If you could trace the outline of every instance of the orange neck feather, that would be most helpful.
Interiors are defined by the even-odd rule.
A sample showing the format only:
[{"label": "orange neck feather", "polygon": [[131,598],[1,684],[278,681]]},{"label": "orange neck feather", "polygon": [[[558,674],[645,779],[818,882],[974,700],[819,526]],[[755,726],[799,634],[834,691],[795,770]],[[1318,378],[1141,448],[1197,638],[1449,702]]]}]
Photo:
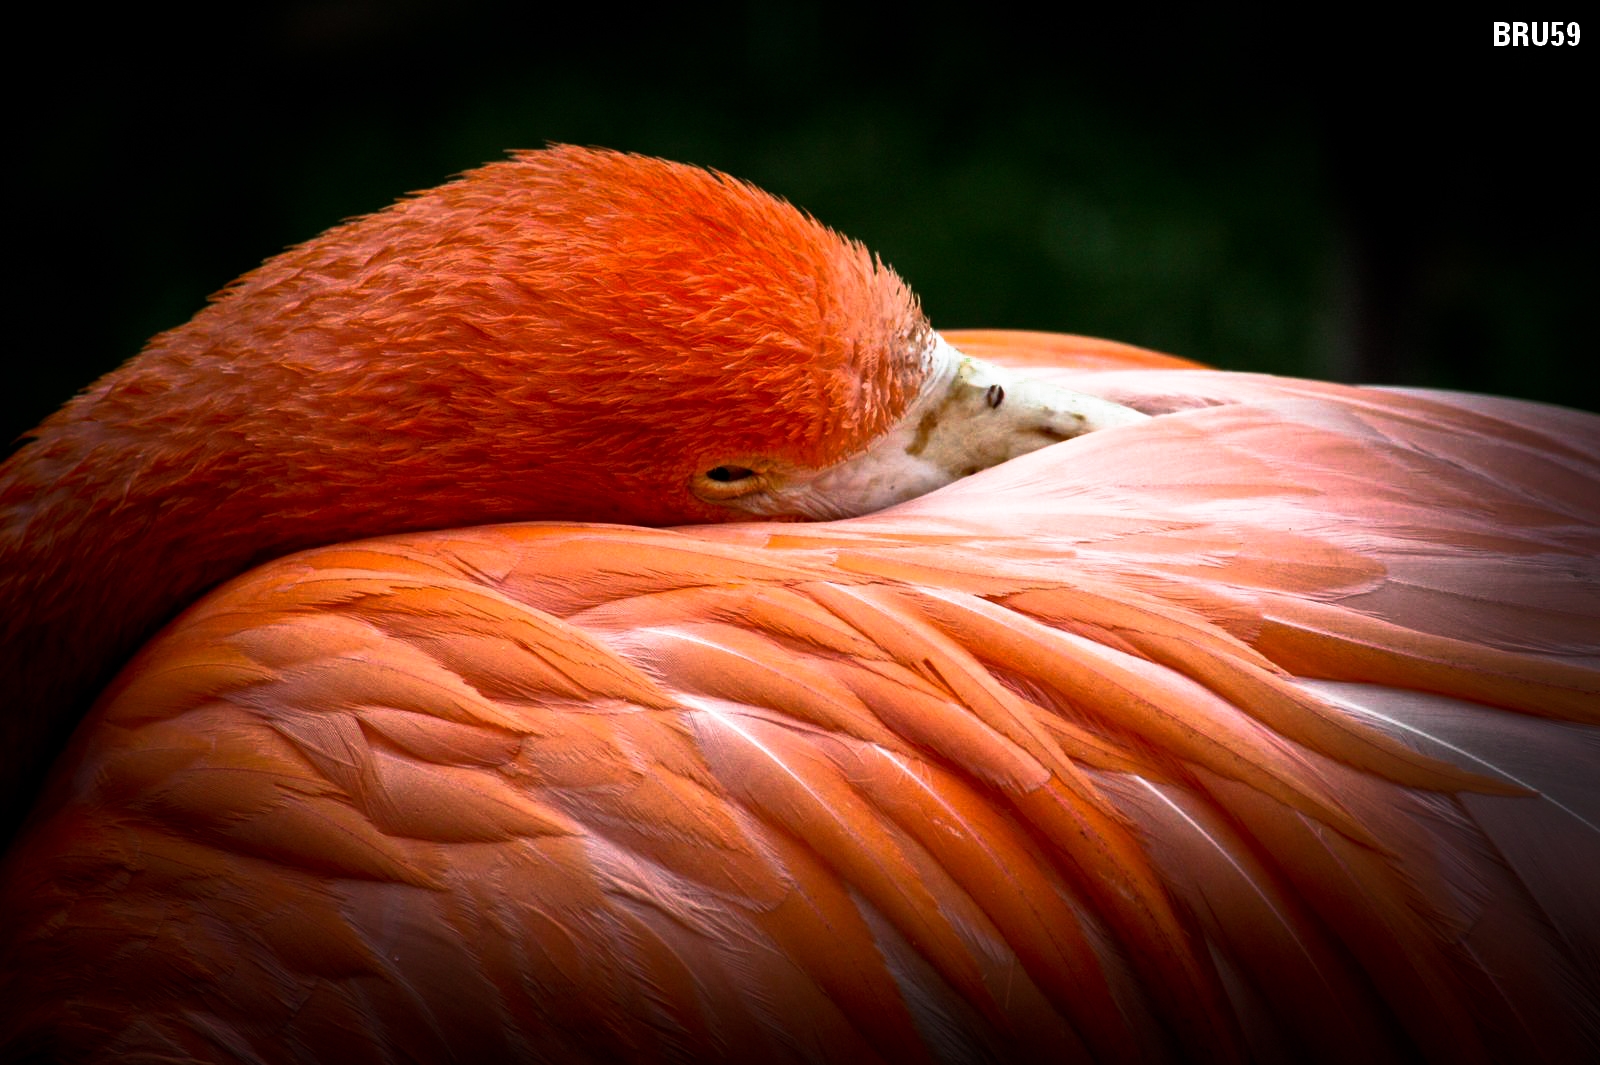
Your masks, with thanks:
[{"label": "orange neck feather", "polygon": [[860,449],[898,417],[917,390],[931,334],[907,288],[864,249],[749,185],[689,167],[609,152],[560,148],[522,155],[338,228],[267,263],[48,419],[0,472],[0,668],[15,692],[4,716],[7,783],[28,787],[42,770],[43,754],[139,640],[207,587],[261,560],[304,547],[393,532],[513,520],[562,519],[668,524],[727,519],[731,514],[688,493],[693,473],[741,456],[764,455],[799,468],[823,468]]}]

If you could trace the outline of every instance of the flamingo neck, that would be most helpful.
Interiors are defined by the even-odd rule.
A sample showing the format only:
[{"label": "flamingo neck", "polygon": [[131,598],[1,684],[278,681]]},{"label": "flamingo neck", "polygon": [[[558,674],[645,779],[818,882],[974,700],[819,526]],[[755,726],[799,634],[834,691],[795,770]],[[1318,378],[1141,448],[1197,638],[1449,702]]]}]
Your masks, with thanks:
[{"label": "flamingo neck", "polygon": [[[51,418],[0,472],[0,600],[7,608],[0,620],[0,670],[11,692],[0,726],[5,769],[0,800],[11,828],[58,748],[111,674],[151,632],[209,587],[265,557],[286,553],[330,535],[309,536],[296,521],[316,505],[320,494],[294,478],[261,479],[221,446],[232,434],[220,417],[203,442],[204,429],[164,438],[136,419],[106,420],[117,397],[101,387]],[[349,513],[331,535],[365,531]]]},{"label": "flamingo neck", "polygon": [[600,151],[556,148],[492,165],[287,251],[238,281],[209,307],[52,415],[0,471],[0,669],[13,694],[0,722],[6,806],[31,793],[55,747],[110,674],[151,631],[212,585],[261,561],[306,547],[384,534],[508,521],[552,519],[662,525],[728,520],[738,514],[690,492],[696,474],[765,462],[774,469],[816,471],[865,448],[899,419],[924,378],[931,332],[908,288],[865,250],[752,187],[693,168]]}]

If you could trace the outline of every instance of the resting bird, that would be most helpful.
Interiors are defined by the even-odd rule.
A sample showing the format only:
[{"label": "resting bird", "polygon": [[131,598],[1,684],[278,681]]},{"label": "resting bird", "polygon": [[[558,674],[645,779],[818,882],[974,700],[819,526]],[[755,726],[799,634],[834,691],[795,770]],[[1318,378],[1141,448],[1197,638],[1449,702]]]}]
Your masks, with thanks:
[{"label": "resting bird", "polygon": [[[0,472],[7,779],[31,811],[0,872],[0,1044],[7,1059],[127,1062],[1591,1060],[1600,1028],[1600,418],[1525,402],[1227,374],[1105,342],[1022,333],[934,333],[903,284],[863,249],[746,184],[689,167],[607,152],[557,147],[486,167],[274,258],[47,421]],[[77,723],[42,788],[30,782]]]}]

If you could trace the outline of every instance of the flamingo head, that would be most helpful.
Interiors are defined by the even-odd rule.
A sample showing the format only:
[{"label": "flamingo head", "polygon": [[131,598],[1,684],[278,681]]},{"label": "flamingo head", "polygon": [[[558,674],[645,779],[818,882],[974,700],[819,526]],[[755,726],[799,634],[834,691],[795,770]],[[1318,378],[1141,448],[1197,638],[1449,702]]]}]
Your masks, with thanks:
[{"label": "flamingo head", "polygon": [[671,524],[763,515],[831,518],[874,510],[1087,428],[1139,417],[1110,403],[1088,408],[958,354],[932,330],[907,286],[870,253],[791,206],[743,182],[698,168],[609,151],[559,147],[523,153],[326,233],[246,275],[188,325],[156,339],[146,353],[90,391],[99,421],[122,419],[128,403],[166,396],[168,409],[137,420],[161,432],[137,447],[172,450],[185,435],[195,456],[184,463],[244,486],[277,517],[317,524],[317,538],[515,519],[559,519]]}]

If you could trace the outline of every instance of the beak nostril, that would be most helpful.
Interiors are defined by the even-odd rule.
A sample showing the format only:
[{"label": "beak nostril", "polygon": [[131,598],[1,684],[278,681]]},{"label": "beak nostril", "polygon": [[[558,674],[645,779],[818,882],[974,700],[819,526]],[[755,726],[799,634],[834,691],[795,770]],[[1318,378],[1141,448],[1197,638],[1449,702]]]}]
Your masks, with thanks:
[{"label": "beak nostril", "polygon": [[988,406],[992,409],[997,409],[1005,399],[1005,393],[1003,387],[997,384],[991,384],[986,391],[985,399]]}]

